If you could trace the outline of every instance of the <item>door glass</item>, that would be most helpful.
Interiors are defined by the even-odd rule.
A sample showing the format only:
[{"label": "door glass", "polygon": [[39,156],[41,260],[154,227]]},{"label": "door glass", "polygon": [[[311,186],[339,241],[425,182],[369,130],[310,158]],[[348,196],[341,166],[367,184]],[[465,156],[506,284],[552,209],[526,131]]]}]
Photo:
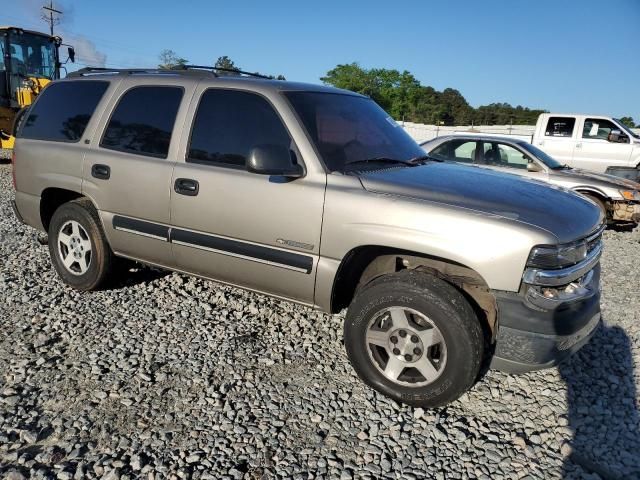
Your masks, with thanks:
[{"label": "door glass", "polygon": [[608,137],[612,130],[620,130],[618,126],[605,119],[596,119],[586,118],[584,125],[582,138],[587,139],[595,139],[608,140]]},{"label": "door glass", "polygon": [[184,91],[182,87],[160,86],[146,86],[131,88],[123,95],[113,113],[103,136],[100,146],[104,148],[143,155],[163,158],[167,157],[173,128],[178,110]]},{"label": "door glass", "polygon": [[483,145],[484,163],[488,165],[498,166],[510,168],[522,169],[526,169],[529,162],[528,156],[512,146],[500,143],[492,142],[484,142]]},{"label": "door glass", "polygon": [[545,133],[545,136],[560,137],[572,137],[575,125],[576,118],[570,117],[550,117],[548,121],[547,126]]},{"label": "door glass", "polygon": [[245,166],[248,155],[255,146],[268,144],[291,147],[291,139],[281,120],[269,102],[261,96],[248,92],[219,89],[208,89],[202,96],[194,121],[187,158],[187,162],[207,163],[238,168]]},{"label": "door glass", "polygon": [[433,151],[429,154],[435,158],[465,163],[473,163],[476,149],[476,141],[460,140],[453,140],[444,143],[433,150]]}]

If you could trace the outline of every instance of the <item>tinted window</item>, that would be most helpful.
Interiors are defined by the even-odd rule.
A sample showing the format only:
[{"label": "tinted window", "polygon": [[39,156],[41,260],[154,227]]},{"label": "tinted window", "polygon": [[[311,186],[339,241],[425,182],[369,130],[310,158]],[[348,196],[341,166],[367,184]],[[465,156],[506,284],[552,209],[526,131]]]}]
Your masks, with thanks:
[{"label": "tinted window", "polygon": [[355,95],[313,92],[287,92],[286,95],[301,119],[329,171],[344,170],[349,163],[385,157],[403,161],[423,156],[424,152],[410,136],[380,107],[371,99]]},{"label": "tinted window", "polygon": [[157,86],[134,87],[126,92],[120,100],[112,115],[104,134],[100,145],[105,148],[140,154],[166,158],[177,113],[183,94],[183,89],[179,87]]},{"label": "tinted window", "polygon": [[545,133],[546,136],[563,137],[572,137],[576,119],[571,117],[550,117],[548,121],[547,126]]},{"label": "tinted window", "polygon": [[255,146],[268,144],[279,145],[290,148],[291,140],[282,122],[270,104],[261,96],[247,92],[218,89],[209,89],[203,94],[195,117],[187,160],[193,162],[208,162],[236,166],[244,166],[248,155]]},{"label": "tinted window", "polygon": [[42,140],[69,142],[76,142],[80,140],[91,117],[109,84],[104,81],[67,81],[58,83],[53,83],[46,87],[31,110],[20,131],[20,137]]},{"label": "tinted window", "polygon": [[476,141],[460,140],[451,140],[453,141],[446,142],[434,149],[430,154],[432,157],[444,160],[448,160],[465,163],[473,163],[476,150]]}]

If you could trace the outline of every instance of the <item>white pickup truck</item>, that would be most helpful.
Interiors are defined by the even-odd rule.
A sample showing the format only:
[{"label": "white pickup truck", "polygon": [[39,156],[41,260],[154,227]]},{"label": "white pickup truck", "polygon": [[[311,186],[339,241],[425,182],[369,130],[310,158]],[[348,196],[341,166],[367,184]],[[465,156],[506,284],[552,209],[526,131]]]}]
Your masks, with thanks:
[{"label": "white pickup truck", "polygon": [[573,167],[587,169],[592,171],[608,173],[637,181],[640,181],[640,137],[617,119],[595,115],[544,113],[539,116],[531,142],[560,162]]}]

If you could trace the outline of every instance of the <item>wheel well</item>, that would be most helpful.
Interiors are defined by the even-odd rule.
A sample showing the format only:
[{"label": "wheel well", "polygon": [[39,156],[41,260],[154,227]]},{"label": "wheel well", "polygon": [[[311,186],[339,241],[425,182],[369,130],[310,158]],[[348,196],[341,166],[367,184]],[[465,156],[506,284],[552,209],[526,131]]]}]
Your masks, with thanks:
[{"label": "wheel well", "polygon": [[469,302],[476,312],[488,338],[493,338],[496,330],[497,310],[495,298],[485,281],[477,272],[463,265],[443,258],[428,256],[414,252],[399,250],[378,246],[363,246],[350,251],[340,265],[333,285],[331,308],[332,312],[336,313],[348,306],[359,289],[381,275],[397,272],[406,269],[417,269],[422,270],[440,278],[458,289]]},{"label": "wheel well", "polygon": [[48,231],[50,222],[55,211],[63,204],[82,197],[81,193],[69,190],[57,188],[47,188],[41,193],[40,208],[40,213],[42,224],[46,231]]}]

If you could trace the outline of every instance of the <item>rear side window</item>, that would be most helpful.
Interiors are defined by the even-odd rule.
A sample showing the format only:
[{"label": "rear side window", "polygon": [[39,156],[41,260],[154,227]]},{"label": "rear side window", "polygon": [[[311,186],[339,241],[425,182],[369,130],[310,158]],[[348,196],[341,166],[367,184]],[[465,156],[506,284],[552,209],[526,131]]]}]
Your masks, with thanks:
[{"label": "rear side window", "polygon": [[130,89],[122,97],[116,107],[110,119],[100,144],[104,148],[155,157],[167,158],[173,128],[184,90],[180,87],[164,86],[142,86]]},{"label": "rear side window", "polygon": [[476,141],[456,140],[452,140],[437,147],[430,154],[435,158],[465,163],[473,163],[476,150]]},{"label": "rear side window", "polygon": [[562,137],[572,137],[575,125],[576,119],[572,117],[550,117],[548,121],[547,126],[545,133],[545,136]]},{"label": "rear side window", "polygon": [[107,81],[66,81],[58,83],[53,83],[46,87],[29,113],[28,117],[21,128],[19,136],[23,138],[63,142],[78,142],[82,136],[97,106],[109,85]]},{"label": "rear side window", "polygon": [[187,161],[191,162],[216,164],[233,167],[244,167],[249,153],[255,146],[267,144],[291,147],[291,140],[281,120],[269,102],[261,96],[247,92],[218,89],[209,89],[203,94],[195,117],[188,154]]}]

